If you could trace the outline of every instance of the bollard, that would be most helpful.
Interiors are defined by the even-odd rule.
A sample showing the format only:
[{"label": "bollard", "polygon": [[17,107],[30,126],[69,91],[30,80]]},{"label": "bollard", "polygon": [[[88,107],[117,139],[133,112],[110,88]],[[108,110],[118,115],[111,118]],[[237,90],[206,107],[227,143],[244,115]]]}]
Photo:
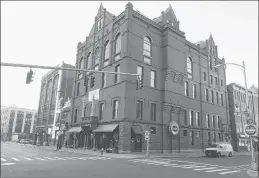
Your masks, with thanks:
[{"label": "bollard", "polygon": [[102,147],[101,151],[101,155],[103,155],[103,151],[104,151]]}]

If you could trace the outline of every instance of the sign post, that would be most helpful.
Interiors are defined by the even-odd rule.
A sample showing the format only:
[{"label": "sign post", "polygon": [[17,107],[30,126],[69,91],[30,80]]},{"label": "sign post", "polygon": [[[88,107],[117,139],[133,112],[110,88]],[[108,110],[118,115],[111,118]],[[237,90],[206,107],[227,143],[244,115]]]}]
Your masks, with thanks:
[{"label": "sign post", "polygon": [[179,132],[179,126],[177,122],[173,121],[170,123],[170,130],[173,135],[177,135]]},{"label": "sign post", "polygon": [[256,169],[254,168],[257,167],[256,162],[255,164],[254,153],[253,143],[253,139],[252,137],[257,135],[257,128],[253,125],[246,125],[245,127],[245,131],[246,135],[248,135],[250,139],[250,143],[251,147],[250,145],[252,157],[252,162],[251,164],[252,168]]},{"label": "sign post", "polygon": [[149,156],[149,145],[150,135],[150,131],[145,131],[145,140],[147,140],[147,153],[146,154],[148,158]]}]

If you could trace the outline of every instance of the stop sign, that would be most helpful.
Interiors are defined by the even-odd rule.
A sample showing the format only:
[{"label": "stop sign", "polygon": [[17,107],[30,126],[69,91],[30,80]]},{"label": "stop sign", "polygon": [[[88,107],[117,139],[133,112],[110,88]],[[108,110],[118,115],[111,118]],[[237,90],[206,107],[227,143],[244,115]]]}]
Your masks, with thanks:
[{"label": "stop sign", "polygon": [[257,134],[257,130],[255,126],[253,125],[248,125],[245,127],[245,131],[248,136],[255,136]]}]

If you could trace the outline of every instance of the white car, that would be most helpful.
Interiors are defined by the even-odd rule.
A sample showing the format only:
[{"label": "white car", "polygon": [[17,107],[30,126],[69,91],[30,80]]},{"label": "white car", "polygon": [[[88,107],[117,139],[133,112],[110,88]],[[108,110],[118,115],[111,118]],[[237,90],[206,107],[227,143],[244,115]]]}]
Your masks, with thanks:
[{"label": "white car", "polygon": [[216,156],[221,157],[223,155],[231,157],[233,154],[233,148],[231,144],[229,143],[214,143],[210,145],[204,150],[204,151],[207,157],[212,156]]}]

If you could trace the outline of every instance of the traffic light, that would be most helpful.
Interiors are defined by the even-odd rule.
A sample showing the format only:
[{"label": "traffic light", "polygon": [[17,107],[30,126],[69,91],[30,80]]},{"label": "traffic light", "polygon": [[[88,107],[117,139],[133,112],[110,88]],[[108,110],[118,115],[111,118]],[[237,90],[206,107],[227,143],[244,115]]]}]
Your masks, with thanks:
[{"label": "traffic light", "polygon": [[93,88],[94,86],[95,81],[95,77],[91,76],[90,84],[90,88]]},{"label": "traffic light", "polygon": [[84,81],[84,86],[88,86],[88,78],[85,74]]},{"label": "traffic light", "polygon": [[34,73],[30,68],[30,70],[28,73],[27,71],[26,84],[30,84],[33,80],[32,80],[34,76],[33,77]]},{"label": "traffic light", "polygon": [[141,76],[140,78],[138,75],[137,79],[137,83],[136,81],[137,86],[137,90],[143,88],[143,77]]}]

